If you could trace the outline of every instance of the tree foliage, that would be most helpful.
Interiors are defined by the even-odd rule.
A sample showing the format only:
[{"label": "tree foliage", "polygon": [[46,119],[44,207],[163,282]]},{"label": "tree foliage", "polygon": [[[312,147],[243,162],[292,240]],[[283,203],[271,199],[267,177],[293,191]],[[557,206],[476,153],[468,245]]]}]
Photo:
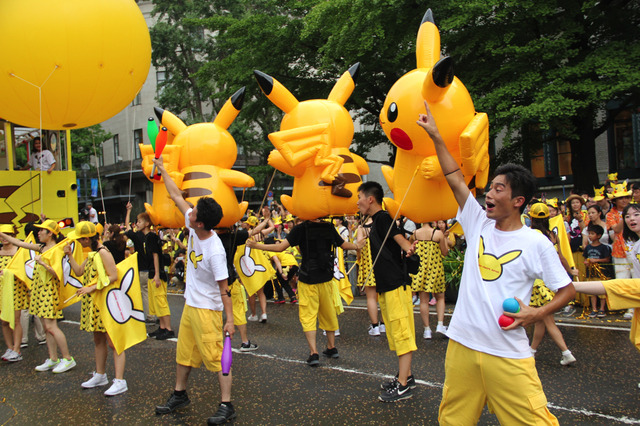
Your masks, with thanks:
[{"label": "tree foliage", "polygon": [[98,156],[102,154],[101,144],[105,141],[113,138],[113,134],[106,131],[102,128],[100,124],[95,125],[87,128],[75,129],[71,129],[71,139],[73,148],[72,159],[72,169],[78,172],[82,170],[82,164],[88,164],[91,168],[91,170],[95,170],[95,160],[91,161],[91,157],[97,154]]},{"label": "tree foliage", "polygon": [[[282,113],[260,93],[252,74],[257,69],[275,77],[299,99],[325,98],[339,75],[355,62],[361,62],[362,67],[355,91],[345,106],[367,127],[355,135],[356,151],[365,156],[372,147],[388,141],[378,125],[378,118],[386,93],[398,78],[415,67],[415,41],[421,18],[430,6],[440,30],[443,51],[456,61],[456,73],[469,89],[478,110],[489,113],[493,139],[499,129],[507,129],[506,151],[499,158],[528,158],[529,152],[540,147],[523,141],[522,129],[533,124],[545,132],[552,130],[556,138],[571,141],[575,184],[587,188],[596,183],[595,138],[609,124],[602,112],[607,101],[619,99],[637,104],[640,78],[640,48],[637,42],[640,24],[640,5],[630,0],[584,1],[532,0],[444,0],[430,5],[408,0],[219,0],[174,2],[167,0],[154,0],[156,17],[160,21],[151,29],[154,65],[167,72],[158,100],[161,105],[193,122],[211,119],[225,100],[241,86],[247,87],[244,108],[230,129],[242,150],[248,153],[256,153],[265,160],[272,147],[266,136],[278,128]],[[262,173],[260,178],[266,186],[270,173]]]}]

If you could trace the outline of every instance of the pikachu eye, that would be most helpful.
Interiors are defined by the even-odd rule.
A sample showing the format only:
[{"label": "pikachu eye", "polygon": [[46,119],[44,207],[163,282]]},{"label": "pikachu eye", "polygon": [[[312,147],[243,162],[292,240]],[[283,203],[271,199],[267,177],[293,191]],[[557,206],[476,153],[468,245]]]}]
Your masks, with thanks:
[{"label": "pikachu eye", "polygon": [[397,119],[398,115],[398,110],[397,106],[395,102],[392,102],[388,109],[387,116],[389,122],[393,122]]}]

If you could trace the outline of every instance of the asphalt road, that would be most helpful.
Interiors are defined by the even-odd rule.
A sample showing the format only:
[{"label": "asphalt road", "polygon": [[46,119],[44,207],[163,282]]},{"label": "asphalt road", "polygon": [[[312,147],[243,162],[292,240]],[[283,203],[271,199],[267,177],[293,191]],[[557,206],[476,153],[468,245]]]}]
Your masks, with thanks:
[{"label": "asphalt road", "polygon": [[[297,424],[347,425],[360,424],[436,424],[444,377],[444,361],[447,339],[422,340],[419,326],[418,350],[414,357],[413,370],[418,386],[412,399],[393,404],[384,404],[377,401],[380,383],[397,372],[397,360],[389,350],[384,336],[372,337],[367,334],[368,321],[363,298],[359,298],[340,316],[339,359],[322,359],[320,368],[310,368],[305,363],[308,352],[297,316],[297,306],[268,304],[268,322],[264,324],[249,322],[250,339],[259,345],[259,350],[249,353],[234,353],[233,401],[238,413],[237,424]],[[128,350],[125,376],[130,391],[109,399],[101,394],[107,387],[83,391],[80,385],[95,368],[92,335],[79,330],[79,303],[65,310],[66,318],[61,324],[78,365],[75,369],[60,375],[36,372],[33,368],[47,358],[46,347],[35,345],[31,334],[31,345],[23,351],[24,360],[16,364],[0,363],[0,425],[53,424],[79,425],[98,424],[203,424],[215,411],[220,398],[217,376],[203,368],[192,371],[188,389],[191,405],[177,412],[163,416],[154,415],[155,406],[164,402],[172,391],[175,380],[175,341],[158,341],[150,339]],[[552,411],[562,424],[608,425],[621,424],[640,424],[639,389],[640,356],[628,340],[629,322],[610,317],[606,321],[563,319],[561,328],[568,345],[578,360],[574,366],[564,367],[559,364],[560,352],[549,338],[545,339],[537,354],[537,367]],[[178,331],[183,298],[172,294],[170,301],[173,327]],[[485,409],[480,421],[484,425],[498,424],[497,419]],[[106,369],[110,380],[113,376],[113,363],[110,355]],[[324,348],[325,338],[318,332],[319,349]],[[240,343],[238,334],[233,344],[237,349]],[[436,319],[432,316],[432,329]]]}]

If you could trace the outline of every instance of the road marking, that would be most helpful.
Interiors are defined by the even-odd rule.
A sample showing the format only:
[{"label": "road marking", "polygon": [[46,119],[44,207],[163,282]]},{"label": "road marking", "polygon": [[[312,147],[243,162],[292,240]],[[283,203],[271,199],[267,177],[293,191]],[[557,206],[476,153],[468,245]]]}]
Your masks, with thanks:
[{"label": "road marking", "polygon": [[[549,402],[548,407],[553,409],[565,411],[586,416],[595,417],[626,424],[640,424],[640,419],[636,419],[625,416],[621,417],[616,417],[583,409],[574,408],[570,408],[559,406]],[[363,371],[355,369],[336,366],[325,365],[324,364],[320,368],[355,374],[383,379],[391,379],[395,376]],[[306,361],[288,358],[270,354],[251,352],[241,352],[237,349],[233,349],[234,353],[253,356],[268,359],[298,364],[306,364]],[[428,381],[417,379],[416,383],[423,386],[440,389],[444,386],[442,383]]]},{"label": "road marking", "polygon": [[63,320],[60,322],[65,323],[73,324],[77,325],[81,325],[81,323],[79,322],[68,320]]}]

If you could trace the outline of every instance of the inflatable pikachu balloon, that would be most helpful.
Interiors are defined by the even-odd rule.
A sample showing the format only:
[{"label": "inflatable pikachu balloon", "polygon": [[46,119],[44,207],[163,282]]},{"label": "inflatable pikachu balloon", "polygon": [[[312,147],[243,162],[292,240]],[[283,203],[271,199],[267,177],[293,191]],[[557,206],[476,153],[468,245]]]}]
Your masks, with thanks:
[{"label": "inflatable pikachu balloon", "polygon": [[[200,197],[209,196],[215,199],[222,207],[223,217],[218,227],[229,227],[242,218],[248,206],[248,202],[238,203],[233,187],[249,188],[255,185],[253,178],[241,172],[232,169],[237,157],[237,147],[234,139],[227,130],[240,111],[244,97],[244,86],[228,99],[212,123],[199,123],[187,127],[178,117],[168,111],[156,108],[155,112],[164,127],[168,129],[168,141],[162,155],[166,170],[179,187],[183,190],[185,199],[194,205]],[[154,184],[153,200],[152,205],[144,204],[154,224],[173,228],[184,226],[184,217],[171,200],[161,179],[150,179]],[[152,159],[154,154],[151,146],[139,144],[143,157],[142,166],[145,174],[149,177],[153,167]]]},{"label": "inflatable pikachu balloon", "polygon": [[418,223],[453,218],[456,214],[458,205],[445,179],[436,155],[433,143],[426,132],[416,122],[420,113],[425,113],[424,100],[428,103],[442,136],[449,150],[458,163],[470,188],[482,190],[487,184],[489,165],[488,145],[489,139],[487,114],[476,113],[470,95],[462,83],[453,74],[453,63],[450,57],[440,58],[440,36],[430,9],[424,15],[417,37],[417,68],[402,76],[390,89],[380,115],[380,123],[389,140],[398,148],[394,167],[383,166],[382,171],[386,181],[394,195],[394,199],[385,199],[385,204],[392,215],[399,213]]},{"label": "inflatable pikachu balloon", "polygon": [[360,65],[358,62],[342,75],[334,86],[327,99],[308,100],[300,102],[283,85],[273,78],[259,71],[254,71],[255,76],[264,94],[285,113],[281,123],[280,131],[269,134],[269,139],[276,148],[269,156],[268,163],[276,169],[294,177],[293,196],[281,195],[281,202],[288,211],[302,219],[309,220],[327,216],[352,214],[357,211],[357,189],[361,182],[361,176],[369,173],[368,165],[364,159],[349,151],[354,131],[352,118],[343,105],[354,90]]}]

